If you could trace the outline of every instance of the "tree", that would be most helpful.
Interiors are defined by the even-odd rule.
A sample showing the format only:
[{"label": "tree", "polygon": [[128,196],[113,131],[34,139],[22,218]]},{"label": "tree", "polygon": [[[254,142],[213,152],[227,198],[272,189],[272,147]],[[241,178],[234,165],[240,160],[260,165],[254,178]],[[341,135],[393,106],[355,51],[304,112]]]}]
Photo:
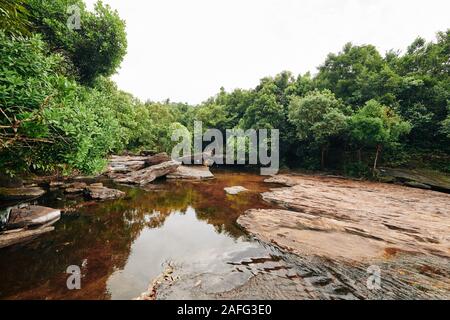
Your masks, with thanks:
[{"label": "tree", "polygon": [[29,13],[25,6],[25,0],[0,0],[0,29],[6,33],[12,35],[30,35],[29,29],[31,25],[29,21]]},{"label": "tree", "polygon": [[[442,122],[442,126],[441,130],[443,134],[445,134],[448,139],[450,139],[450,107],[449,108],[449,116]],[[450,106],[450,102],[449,101],[449,106]]]},{"label": "tree", "polygon": [[379,156],[384,146],[398,142],[398,141],[401,136],[409,133],[411,129],[410,123],[405,121],[391,109],[374,100],[371,100],[366,103],[364,107],[357,111],[353,116],[349,118],[349,134],[351,139],[357,144],[361,146],[372,147],[376,149],[375,157],[373,167],[374,173],[376,170]]},{"label": "tree", "polygon": [[[84,83],[91,84],[99,76],[109,76],[115,73],[126,53],[127,42],[124,21],[120,19],[118,13],[100,1],[96,3],[94,12],[87,11],[84,2],[80,0],[28,0],[28,6],[32,17],[32,21],[37,31],[43,34],[46,42],[48,42],[53,51],[62,52],[69,57],[75,67],[78,78]],[[67,27],[68,16],[67,11],[72,4],[80,9],[80,30],[72,30]]]},{"label": "tree", "polygon": [[316,145],[320,146],[321,152],[321,167],[325,168],[325,154],[330,143],[330,139],[339,135],[345,130],[347,121],[346,116],[348,109],[335,97],[333,93],[328,90],[320,91],[316,90],[307,94],[304,98],[296,97],[292,99],[289,109],[289,121],[295,126],[297,137],[302,141],[310,141]]},{"label": "tree", "polygon": [[380,81],[380,75],[386,66],[385,62],[375,47],[371,45],[359,46],[353,46],[350,42],[344,46],[343,51],[338,54],[329,54],[324,64],[319,67],[319,73],[316,78],[319,87],[331,90],[336,96],[355,108],[360,105],[373,98],[377,98],[383,94],[383,87],[386,81]]}]

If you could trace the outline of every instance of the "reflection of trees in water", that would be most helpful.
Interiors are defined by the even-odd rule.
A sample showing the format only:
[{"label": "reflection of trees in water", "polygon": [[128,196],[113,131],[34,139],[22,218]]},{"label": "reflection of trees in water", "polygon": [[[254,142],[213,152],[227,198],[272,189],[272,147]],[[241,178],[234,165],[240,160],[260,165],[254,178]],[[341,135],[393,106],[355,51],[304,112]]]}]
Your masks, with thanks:
[{"label": "reflection of trees in water", "polygon": [[[242,236],[243,232],[235,224],[236,218],[247,209],[267,206],[261,200],[258,194],[261,190],[256,187],[260,180],[250,181],[248,176],[228,177],[200,183],[176,182],[167,182],[158,189],[149,192],[136,188],[126,188],[128,198],[98,204],[82,208],[78,217],[66,217],[56,224],[56,231],[45,235],[37,241],[26,246],[2,250],[0,257],[0,298],[29,298],[70,299],[82,298],[89,299],[110,298],[107,288],[107,280],[114,271],[123,269],[130,253],[132,244],[139,236],[144,228],[161,228],[169,216],[176,212],[184,214],[190,206],[195,209],[197,218],[213,226],[217,232],[226,234],[235,238]],[[67,274],[64,273],[69,265],[80,265],[85,261],[82,271],[82,290],[68,291],[66,287]],[[253,187],[254,193],[247,193],[231,197],[225,195],[223,187],[241,184],[245,181],[254,183]]]}]

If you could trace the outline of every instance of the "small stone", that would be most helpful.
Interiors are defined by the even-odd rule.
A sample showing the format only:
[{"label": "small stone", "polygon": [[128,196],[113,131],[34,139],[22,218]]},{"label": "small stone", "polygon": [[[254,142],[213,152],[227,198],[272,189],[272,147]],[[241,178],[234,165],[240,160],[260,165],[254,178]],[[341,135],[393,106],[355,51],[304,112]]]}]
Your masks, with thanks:
[{"label": "small stone", "polygon": [[232,187],[224,188],[225,192],[230,195],[236,195],[243,192],[250,191],[244,187],[240,186],[234,186]]}]

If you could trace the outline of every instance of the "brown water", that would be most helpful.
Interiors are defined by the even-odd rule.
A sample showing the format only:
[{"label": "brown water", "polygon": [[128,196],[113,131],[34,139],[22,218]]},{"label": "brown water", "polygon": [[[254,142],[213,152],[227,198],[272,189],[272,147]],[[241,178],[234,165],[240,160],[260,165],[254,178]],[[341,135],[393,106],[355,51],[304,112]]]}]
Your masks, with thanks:
[{"label": "brown water", "polygon": [[[299,256],[281,252],[276,248],[253,240],[236,223],[236,219],[248,209],[273,207],[261,199],[260,193],[278,186],[264,183],[264,177],[247,172],[216,171],[214,180],[197,182],[173,182],[161,180],[145,189],[114,185],[107,181],[103,182],[126,192],[127,198],[114,201],[85,203],[83,199],[67,197],[56,191],[36,202],[57,209],[84,203],[83,207],[63,217],[55,226],[56,230],[25,245],[0,250],[0,299],[133,299],[145,292],[152,280],[163,272],[168,262],[175,267],[175,282],[162,285],[158,293],[159,299],[381,299],[450,298],[447,281],[449,272],[448,260],[439,257],[402,255],[379,262],[383,272],[382,288],[374,292],[367,287],[367,264],[347,264],[326,258]],[[68,290],[66,268],[72,265],[80,266],[82,271],[81,290]],[[250,192],[234,196],[225,195],[224,187],[245,186]]]},{"label": "brown water", "polygon": [[[56,230],[26,245],[0,250],[0,299],[130,299],[138,296],[145,290],[152,279],[162,272],[166,262],[171,261],[194,272],[198,263],[208,266],[208,270],[219,269],[228,266],[227,256],[248,252],[256,256],[267,256],[271,250],[248,238],[235,222],[238,216],[248,209],[270,207],[260,199],[260,192],[267,191],[270,186],[263,184],[263,177],[254,174],[223,172],[215,172],[216,179],[202,182],[178,182],[160,181],[145,190],[138,188],[115,186],[126,192],[128,197],[121,200],[93,203],[81,208],[70,216],[65,216],[55,225]],[[82,273],[82,289],[73,291],[67,290],[66,281],[68,276],[65,272],[69,265],[81,266]],[[78,203],[83,199],[65,198],[60,192],[54,192],[37,203],[59,208]],[[238,196],[228,196],[222,188],[236,185],[241,185],[252,191]]]}]

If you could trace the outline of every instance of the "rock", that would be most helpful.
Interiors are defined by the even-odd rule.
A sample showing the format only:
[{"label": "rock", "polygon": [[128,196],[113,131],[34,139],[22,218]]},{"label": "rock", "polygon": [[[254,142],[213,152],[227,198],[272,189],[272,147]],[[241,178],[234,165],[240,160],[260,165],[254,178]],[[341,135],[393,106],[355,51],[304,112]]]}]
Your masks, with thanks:
[{"label": "rock", "polygon": [[180,165],[180,163],[176,161],[171,160],[171,161],[164,162],[160,164],[148,167],[138,171],[135,171],[121,177],[114,179],[115,182],[122,183],[144,185],[148,184],[160,177],[164,176],[177,170]]},{"label": "rock", "polygon": [[102,186],[104,185],[100,183],[96,183],[90,185],[85,188],[85,194],[90,198],[96,200],[108,200],[120,198],[126,196],[125,192],[119,191],[121,190],[112,189]]},{"label": "rock", "polygon": [[450,258],[450,239],[449,235],[450,217],[450,195],[433,191],[413,189],[397,185],[322,177],[281,175],[266,180],[272,182],[284,183],[292,187],[275,189],[262,195],[264,200],[282,206],[288,210],[250,210],[238,219],[238,223],[261,241],[274,244],[287,251],[302,255],[322,256],[334,260],[361,261],[376,261],[391,256],[391,252],[404,252]]},{"label": "rock", "polygon": [[[430,186],[433,190],[440,191],[450,193],[450,178],[447,174],[431,170],[423,169],[401,169],[382,168],[380,171],[380,179],[390,179],[391,181],[411,184],[412,183],[423,186]],[[410,186],[417,187],[412,185]]]},{"label": "rock", "polygon": [[23,200],[27,200],[37,198],[45,194],[45,190],[39,187],[23,187],[19,188],[0,188],[0,200],[8,201]]},{"label": "rock", "polygon": [[123,178],[125,174],[132,172],[141,170],[147,167],[157,165],[171,160],[169,156],[165,153],[160,153],[155,155],[141,156],[113,156],[110,158],[108,167],[107,174],[110,178]]},{"label": "rock", "polygon": [[409,182],[405,182],[405,185],[416,188],[430,190],[432,189],[432,187],[428,185],[416,182],[417,181],[407,181]]},{"label": "rock", "polygon": [[224,188],[225,192],[228,194],[232,195],[236,195],[242,192],[245,192],[249,190],[241,186],[235,186],[233,187]]},{"label": "rock", "polygon": [[213,164],[212,157],[213,157],[211,152],[203,152],[205,153],[200,153],[186,156],[175,159],[176,160],[186,165],[186,166],[191,165],[203,165],[210,166]]},{"label": "rock", "polygon": [[73,183],[67,184],[63,186],[64,192],[64,193],[71,194],[78,193],[82,193],[87,186],[87,184],[83,182],[75,182]]},{"label": "rock", "polygon": [[3,248],[11,246],[30,241],[43,234],[53,231],[55,227],[47,226],[36,229],[29,230],[25,229],[19,229],[7,231],[0,234],[0,248]]},{"label": "rock", "polygon": [[212,179],[215,177],[214,176],[211,172],[208,167],[202,166],[180,166],[176,171],[168,175],[167,176],[168,179],[172,179],[193,180],[201,180]]},{"label": "rock", "polygon": [[70,205],[62,209],[61,210],[61,214],[65,216],[69,216],[76,215],[79,210],[85,207],[95,206],[99,203],[95,201],[90,201],[88,202],[83,202],[72,205]]},{"label": "rock", "polygon": [[49,187],[52,188],[56,188],[63,187],[65,183],[64,181],[50,181],[49,183]]},{"label": "rock", "polygon": [[115,159],[110,160],[108,168],[108,173],[127,173],[133,171],[139,170],[144,168],[146,164],[145,161],[146,161],[146,157],[134,157],[126,156],[128,157],[123,157]]},{"label": "rock", "polygon": [[145,161],[145,165],[147,166],[151,166],[160,164],[164,162],[170,161],[172,159],[166,154],[168,153],[161,153],[151,156],[149,156]]},{"label": "rock", "polygon": [[156,154],[156,152],[151,150],[144,150],[140,152],[139,155],[142,156],[152,156]]},{"label": "rock", "polygon": [[173,276],[174,270],[174,268],[170,262],[169,262],[162,273],[157,277],[153,280],[147,289],[147,291],[143,293],[138,297],[133,300],[156,300],[158,292],[158,290],[161,286],[163,284],[171,284],[175,281],[179,279],[176,279],[178,278]]},{"label": "rock", "polygon": [[18,207],[11,209],[6,227],[8,229],[10,229],[39,226],[47,224],[51,222],[55,222],[60,219],[61,214],[60,210],[39,206],[27,206],[23,207]]}]

